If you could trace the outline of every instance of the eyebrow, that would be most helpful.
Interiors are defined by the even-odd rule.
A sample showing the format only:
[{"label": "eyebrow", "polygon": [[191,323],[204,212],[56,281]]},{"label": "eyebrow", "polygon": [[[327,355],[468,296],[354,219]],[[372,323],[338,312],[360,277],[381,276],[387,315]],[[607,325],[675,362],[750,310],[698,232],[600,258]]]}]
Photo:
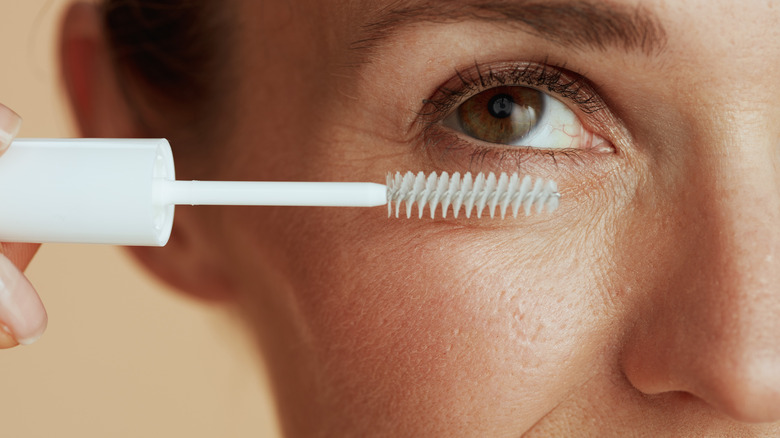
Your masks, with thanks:
[{"label": "eyebrow", "polygon": [[546,39],[561,46],[602,51],[612,48],[618,48],[628,52],[640,52],[649,56],[663,51],[667,41],[667,35],[657,16],[640,5],[632,8],[621,5],[614,5],[577,0],[542,1],[536,0],[496,0],[490,1],[468,0],[418,1],[402,0],[380,9],[375,17],[363,27],[361,37],[352,43],[351,47],[358,50],[372,50],[404,28],[419,23],[430,23],[443,24],[468,21],[478,21],[515,26],[520,30]]}]

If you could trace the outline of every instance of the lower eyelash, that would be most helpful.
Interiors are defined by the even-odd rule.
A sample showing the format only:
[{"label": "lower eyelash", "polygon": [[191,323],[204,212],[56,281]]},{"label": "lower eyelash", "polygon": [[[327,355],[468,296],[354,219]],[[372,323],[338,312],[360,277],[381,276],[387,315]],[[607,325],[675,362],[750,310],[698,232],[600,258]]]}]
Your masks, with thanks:
[{"label": "lower eyelash", "polygon": [[507,169],[521,169],[523,165],[532,162],[538,164],[540,160],[556,169],[562,159],[577,165],[584,165],[588,154],[593,155],[590,151],[578,149],[543,149],[535,147],[510,146],[504,147],[497,145],[479,145],[473,141],[462,139],[456,134],[448,132],[434,124],[426,129],[422,146],[425,153],[436,163],[445,163],[451,159],[454,165],[461,166],[468,162],[468,169],[474,171],[482,168],[486,162]]}]

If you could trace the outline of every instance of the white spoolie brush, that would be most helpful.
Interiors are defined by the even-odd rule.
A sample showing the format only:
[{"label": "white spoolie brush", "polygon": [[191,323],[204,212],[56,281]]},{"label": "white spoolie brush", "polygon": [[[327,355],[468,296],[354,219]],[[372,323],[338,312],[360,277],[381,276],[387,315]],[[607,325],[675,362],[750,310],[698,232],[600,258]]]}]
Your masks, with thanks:
[{"label": "white spoolie brush", "polygon": [[442,217],[446,218],[450,207],[455,218],[459,217],[459,212],[463,209],[468,219],[474,210],[479,219],[486,208],[491,218],[495,217],[497,208],[502,220],[506,215],[508,209],[515,218],[522,207],[526,215],[530,214],[535,205],[537,212],[541,213],[546,208],[550,213],[558,208],[560,195],[555,181],[538,178],[534,180],[528,176],[521,177],[516,173],[510,174],[500,173],[498,177],[493,173],[479,173],[474,177],[470,172],[462,175],[457,171],[451,175],[444,171],[440,176],[434,172],[427,176],[422,172],[415,174],[410,172],[404,173],[387,174],[387,188],[388,216],[400,216],[401,203],[405,203],[407,219],[412,216],[413,205],[417,205],[419,217],[422,218],[425,207],[429,209],[431,218],[435,217],[437,209],[441,206]]},{"label": "white spoolie brush", "polygon": [[462,208],[468,218],[475,211],[478,218],[487,209],[492,218],[498,210],[502,219],[509,212],[516,217],[521,207],[527,216],[536,207],[537,212],[556,210],[560,197],[555,182],[504,174],[435,174],[388,174],[386,184],[351,182],[258,182],[236,181],[175,181],[173,157],[168,141],[161,139],[21,139],[13,142],[0,159],[0,242],[45,242],[100,243],[123,245],[162,246],[167,243],[172,228],[175,205],[246,205],[370,207],[388,204],[388,214],[399,216],[402,202],[409,218],[416,203],[421,218],[425,207],[433,218],[439,208],[446,219],[449,208],[456,219]]}]

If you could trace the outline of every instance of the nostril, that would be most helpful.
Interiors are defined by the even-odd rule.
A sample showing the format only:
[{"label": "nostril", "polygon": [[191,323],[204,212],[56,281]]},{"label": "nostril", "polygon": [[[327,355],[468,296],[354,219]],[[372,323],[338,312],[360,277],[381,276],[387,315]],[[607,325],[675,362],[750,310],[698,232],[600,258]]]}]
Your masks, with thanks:
[{"label": "nostril", "polygon": [[[683,384],[689,387],[687,392],[700,399],[722,414],[737,421],[747,423],[763,423],[780,421],[780,362],[769,358],[752,357],[740,362],[729,361],[724,357],[721,362],[711,364],[702,370],[690,369],[687,375],[688,381]],[[683,372],[676,377],[684,377]]]},{"label": "nostril", "polygon": [[765,423],[774,422],[780,420],[780,406],[778,406],[778,401],[777,393],[767,393],[763,390],[753,391],[743,389],[738,392],[743,397],[730,397],[723,400],[719,406],[714,406],[725,415],[741,422],[748,423]]},{"label": "nostril", "polygon": [[713,402],[720,402],[723,412],[737,420],[744,422],[757,423],[780,421],[780,358],[774,357],[754,357],[741,363],[737,369],[725,370],[726,374],[721,382],[720,387],[714,387],[720,394],[715,394]]},{"label": "nostril", "polygon": [[638,391],[653,398],[657,397],[681,410],[704,408],[718,417],[744,423],[764,423],[780,421],[780,350],[770,336],[760,335],[765,331],[748,330],[750,326],[744,322],[739,326],[728,329],[704,331],[691,330],[690,319],[687,325],[688,331],[670,330],[674,325],[661,318],[661,324],[651,329],[647,327],[635,334],[623,351],[622,370],[629,383]]}]

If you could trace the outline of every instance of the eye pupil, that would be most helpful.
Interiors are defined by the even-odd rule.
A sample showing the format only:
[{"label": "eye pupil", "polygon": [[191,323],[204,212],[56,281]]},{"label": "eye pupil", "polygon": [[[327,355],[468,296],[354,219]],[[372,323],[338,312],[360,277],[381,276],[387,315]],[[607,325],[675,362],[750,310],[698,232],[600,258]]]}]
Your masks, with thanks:
[{"label": "eye pupil", "polygon": [[491,98],[488,104],[488,110],[490,115],[498,119],[503,119],[511,116],[514,105],[514,101],[510,95],[504,94],[500,94]]}]

